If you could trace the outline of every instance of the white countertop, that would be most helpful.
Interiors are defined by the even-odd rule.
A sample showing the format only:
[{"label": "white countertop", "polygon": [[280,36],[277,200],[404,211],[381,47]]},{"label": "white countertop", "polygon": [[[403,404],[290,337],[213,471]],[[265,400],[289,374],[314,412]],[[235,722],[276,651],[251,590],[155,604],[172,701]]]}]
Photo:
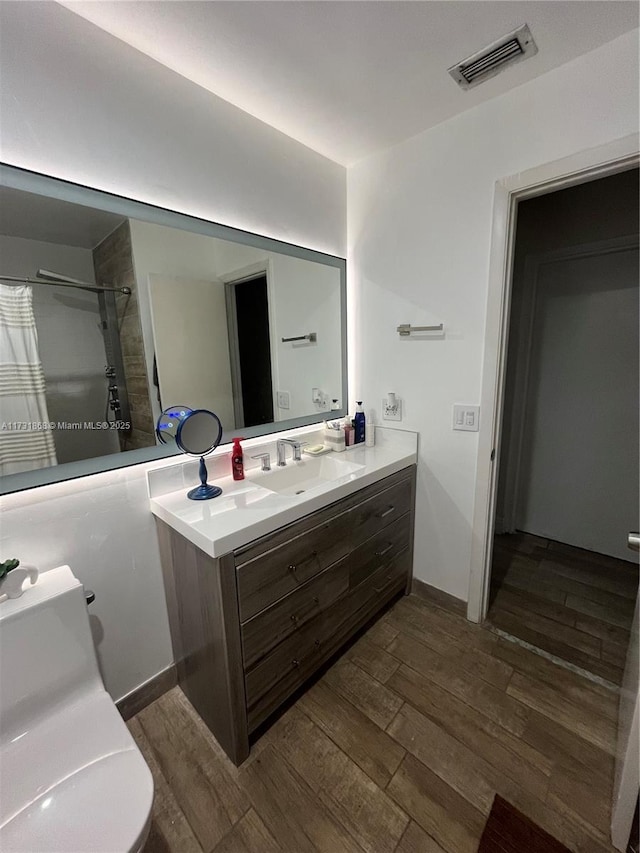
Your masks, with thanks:
[{"label": "white countertop", "polygon": [[[222,488],[224,494],[211,500],[203,501],[188,500],[186,492],[198,484],[197,464],[182,461],[169,472],[174,485],[181,480],[180,487],[163,493],[149,478],[151,512],[211,557],[218,557],[351,494],[416,462],[417,458],[417,433],[381,428],[376,430],[376,446],[370,447],[360,444],[341,453],[330,453],[330,457],[363,466],[359,470],[296,495],[279,494],[261,486],[261,478],[271,476],[255,467],[247,467],[248,458],[269,442],[268,437],[253,440],[250,447],[245,447],[245,480],[235,482],[230,475],[219,477],[221,462],[226,462],[227,452],[206,460],[210,473],[209,482]],[[288,451],[287,466],[304,465],[309,458],[305,454],[301,463],[292,462]],[[186,470],[188,487],[183,484]],[[305,430],[298,430],[306,439]]]}]

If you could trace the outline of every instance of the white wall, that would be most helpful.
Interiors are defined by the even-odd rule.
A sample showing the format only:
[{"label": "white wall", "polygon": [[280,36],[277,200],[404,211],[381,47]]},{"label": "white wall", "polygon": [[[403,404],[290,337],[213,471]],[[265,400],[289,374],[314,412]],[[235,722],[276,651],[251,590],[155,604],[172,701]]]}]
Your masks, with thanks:
[{"label": "white wall", "polygon": [[[420,432],[415,561],[415,576],[460,598],[467,599],[471,556],[471,533],[478,444],[476,433],[453,432],[450,423],[453,403],[479,403],[494,189],[497,180],[638,131],[638,32],[633,32],[533,81],[348,169],[348,226],[351,297],[351,343],[349,355],[353,379],[350,390],[379,412],[381,395],[393,390],[404,400],[404,426]],[[401,321],[419,325],[444,322],[446,337],[430,340],[400,339],[395,329]],[[465,97],[453,88],[451,97]]]},{"label": "white wall", "polygon": [[[45,379],[48,414],[51,421],[75,423],[84,421],[101,422],[105,420],[107,385],[104,371],[106,356],[97,295],[86,291],[56,286],[33,286],[33,309],[37,328],[39,348]],[[95,282],[92,250],[15,237],[0,236],[0,266],[3,274],[34,277],[38,269],[45,269],[90,282]],[[53,434],[58,464],[105,455],[120,451],[116,431],[86,430],[54,430]]]},{"label": "white wall", "polygon": [[[7,162],[342,256],[345,248],[346,192],[345,170],[183,79],[54,3],[1,4],[0,53],[0,157]],[[107,687],[116,700],[171,663],[172,658],[155,531],[146,496],[145,465],[7,496],[1,503],[0,552],[49,569],[66,561],[97,595],[92,611],[103,627],[97,644]]]}]

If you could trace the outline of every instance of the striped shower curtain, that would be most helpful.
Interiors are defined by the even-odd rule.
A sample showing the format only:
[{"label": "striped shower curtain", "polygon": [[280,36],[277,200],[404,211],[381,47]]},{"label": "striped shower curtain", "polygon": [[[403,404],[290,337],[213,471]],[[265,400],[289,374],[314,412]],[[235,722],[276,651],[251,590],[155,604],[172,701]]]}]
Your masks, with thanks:
[{"label": "striped shower curtain", "polygon": [[28,286],[17,286],[0,285],[0,474],[6,475],[48,467],[57,464],[53,436],[49,426],[49,418],[46,404],[44,375],[39,355],[36,325],[32,308],[32,288]]}]

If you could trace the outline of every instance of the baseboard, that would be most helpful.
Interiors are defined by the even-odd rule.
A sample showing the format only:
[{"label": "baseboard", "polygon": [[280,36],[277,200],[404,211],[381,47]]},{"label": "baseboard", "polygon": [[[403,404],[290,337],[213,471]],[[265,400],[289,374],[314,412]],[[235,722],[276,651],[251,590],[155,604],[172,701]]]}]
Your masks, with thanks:
[{"label": "baseboard", "polygon": [[411,592],[417,596],[426,600],[443,609],[466,618],[467,612],[467,602],[434,587],[414,577],[411,586]]},{"label": "baseboard", "polygon": [[177,673],[175,663],[171,665],[144,683],[116,702],[116,706],[125,721],[136,715],[140,711],[172,688],[177,684]]}]

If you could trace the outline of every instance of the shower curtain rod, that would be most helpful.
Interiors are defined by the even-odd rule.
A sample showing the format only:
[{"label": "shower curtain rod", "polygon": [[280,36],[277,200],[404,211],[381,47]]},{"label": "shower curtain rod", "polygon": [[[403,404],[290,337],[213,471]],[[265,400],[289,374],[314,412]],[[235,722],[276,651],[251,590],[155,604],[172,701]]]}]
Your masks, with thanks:
[{"label": "shower curtain rod", "polygon": [[24,283],[40,285],[54,285],[87,290],[98,293],[103,292],[113,292],[127,294],[131,294],[131,288],[127,287],[123,287],[115,288],[111,287],[97,286],[90,283],[83,282],[76,280],[65,280],[61,278],[60,280],[52,280],[4,275],[0,275],[0,281],[7,281],[17,283]]}]

